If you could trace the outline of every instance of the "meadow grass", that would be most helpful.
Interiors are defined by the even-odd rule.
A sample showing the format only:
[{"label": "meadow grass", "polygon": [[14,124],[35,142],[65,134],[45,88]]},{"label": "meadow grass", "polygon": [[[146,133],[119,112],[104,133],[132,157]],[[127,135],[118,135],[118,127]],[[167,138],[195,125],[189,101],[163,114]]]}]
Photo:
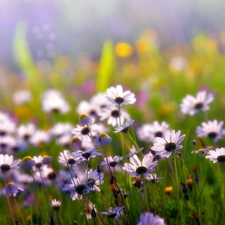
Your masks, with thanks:
[{"label": "meadow grass", "polygon": [[[107,129],[106,134],[113,139],[110,144],[103,146],[95,146],[102,154],[79,164],[79,172],[87,175],[87,170],[91,169],[95,170],[104,157],[119,155],[124,158],[113,168],[101,167],[104,177],[104,183],[99,185],[100,191],[82,192],[80,199],[72,200],[70,196],[72,191],[62,191],[66,184],[71,183],[69,176],[75,172],[67,165],[61,165],[58,160],[59,155],[66,149],[72,152],[77,151],[70,145],[62,146],[53,134],[49,142],[36,145],[29,144],[24,151],[7,149],[1,144],[1,154],[13,155],[14,159],[22,159],[27,156],[47,155],[53,157],[49,166],[55,174],[53,180],[44,175],[40,179],[33,170],[25,171],[19,167],[4,173],[1,162],[1,169],[0,224],[47,224],[52,225],[93,224],[124,224],[128,225],[138,224],[140,215],[146,212],[151,212],[163,218],[166,225],[176,225],[195,224],[199,225],[224,224],[225,218],[224,212],[225,172],[224,163],[213,163],[203,155],[191,151],[208,148],[212,149],[224,147],[224,138],[216,142],[207,137],[199,138],[196,133],[196,129],[203,122],[210,120],[224,121],[225,106],[224,93],[225,81],[224,77],[225,65],[224,55],[219,49],[222,43],[203,35],[196,37],[191,44],[180,50],[179,45],[168,51],[161,51],[154,43],[152,33],[145,33],[132,48],[134,54],[121,57],[119,52],[127,49],[118,49],[116,53],[108,41],[98,62],[88,56],[84,59],[79,58],[74,61],[65,57],[58,57],[53,65],[39,64],[32,65],[35,69],[35,75],[39,77],[18,77],[7,73],[3,74],[5,83],[1,85],[1,112],[9,114],[12,121],[18,126],[33,121],[38,129],[49,131],[58,122],[70,122],[75,128],[80,121],[77,107],[82,100],[90,101],[91,97],[99,92],[105,92],[107,88],[121,84],[126,89],[135,94],[137,101],[133,104],[124,106],[134,123],[129,129],[128,133],[124,132],[114,133],[115,127],[108,125],[106,120],[100,121],[96,118],[97,123],[102,122]],[[129,157],[126,157],[133,145],[138,149],[144,148],[138,156],[141,160],[150,150],[154,143],[140,140],[137,133],[138,127],[154,121],[166,121],[171,129],[186,135],[182,143],[183,148],[178,151],[174,151],[170,157],[159,160],[154,172],[160,179],[147,180],[145,176],[133,177],[122,169],[125,163],[129,163]],[[182,99],[188,94],[195,96],[199,90],[206,90],[214,95],[215,99],[210,105],[210,109],[192,116],[182,114],[180,107]],[[43,112],[41,96],[47,89],[55,89],[61,92],[71,107],[70,111],[64,114]],[[21,105],[16,105],[11,98],[15,92],[22,89],[30,90],[32,97],[30,101]],[[9,196],[5,192],[8,182],[14,182],[23,188],[15,197]],[[100,213],[107,212],[109,207],[115,208],[125,206],[114,218]],[[58,199],[61,203],[59,210],[55,210],[50,204],[52,199]],[[175,66],[171,64],[171,60],[178,56],[182,56],[181,69],[178,61]],[[89,202],[95,205],[96,210],[86,208]],[[16,131],[7,135],[17,138]],[[22,174],[26,174],[30,179],[22,179]],[[22,171],[16,175],[14,170]],[[60,175],[60,171],[64,171],[65,175]],[[91,219],[87,219],[87,214],[91,215]]]}]

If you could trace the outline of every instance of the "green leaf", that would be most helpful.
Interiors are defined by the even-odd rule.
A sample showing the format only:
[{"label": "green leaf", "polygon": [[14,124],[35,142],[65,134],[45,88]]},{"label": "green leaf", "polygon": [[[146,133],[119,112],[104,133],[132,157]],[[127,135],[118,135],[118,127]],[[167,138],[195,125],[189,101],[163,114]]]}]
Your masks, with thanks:
[{"label": "green leaf", "polygon": [[98,93],[99,92],[103,92],[109,87],[111,78],[112,76],[115,63],[115,61],[113,49],[113,45],[111,41],[106,41],[103,46],[103,48],[100,60],[99,71],[98,73],[96,85]]},{"label": "green leaf", "polygon": [[32,92],[36,94],[40,92],[43,88],[43,84],[40,77],[36,67],[33,61],[29,47],[26,37],[27,31],[27,26],[25,23],[21,22],[19,23],[18,23],[15,31],[14,42],[13,51],[14,49],[14,55],[17,62],[22,71],[24,72],[30,85],[30,88]]}]

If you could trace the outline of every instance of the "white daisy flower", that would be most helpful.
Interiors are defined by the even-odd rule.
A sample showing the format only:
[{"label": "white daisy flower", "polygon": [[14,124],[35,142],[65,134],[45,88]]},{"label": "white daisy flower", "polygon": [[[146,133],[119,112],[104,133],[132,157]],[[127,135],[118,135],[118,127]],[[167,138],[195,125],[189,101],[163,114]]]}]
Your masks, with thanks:
[{"label": "white daisy flower", "polygon": [[98,186],[104,183],[104,174],[102,173],[98,173],[97,170],[92,170],[91,168],[88,172],[87,177],[88,177],[87,184],[87,188],[91,190],[92,191],[96,191],[100,192],[100,188]]},{"label": "white daisy flower", "polygon": [[119,213],[122,209],[123,211],[124,206],[120,206],[122,207],[117,207],[113,209],[114,208],[110,207],[108,208],[108,212],[101,212],[102,215],[105,215],[109,217],[110,218],[115,218],[118,212]]},{"label": "white daisy flower", "polygon": [[164,138],[165,136],[166,131],[170,130],[169,129],[169,124],[163,121],[161,122],[155,121],[152,123],[148,123],[143,125],[137,129],[137,134],[139,139],[143,141],[149,142],[153,142],[155,138],[156,137],[160,137]]},{"label": "white daisy flower", "polygon": [[153,161],[153,156],[150,154],[146,154],[143,158],[141,162],[136,154],[135,154],[130,158],[130,162],[132,163],[125,163],[123,167],[121,168],[124,170],[128,173],[133,177],[134,177],[142,175],[146,175],[153,171],[155,168],[158,162],[157,161]]},{"label": "white daisy flower", "polygon": [[96,105],[84,100],[82,101],[78,104],[77,110],[76,110],[78,114],[86,113],[87,114],[91,117],[94,118],[96,118],[97,114],[98,109],[99,110],[97,106]]},{"label": "white daisy flower", "polygon": [[99,114],[100,120],[103,120],[107,119],[107,121],[108,125],[112,125],[113,127],[118,126],[120,126],[124,124],[125,120],[130,120],[130,117],[126,110],[125,110],[121,108],[119,109],[116,107],[110,106],[112,107],[104,108]]},{"label": "white daisy flower", "polygon": [[124,88],[120,85],[115,86],[117,87],[111,87],[106,90],[106,97],[110,102],[119,106],[130,104],[134,104],[136,101],[135,95],[128,90],[124,92],[123,89]]},{"label": "white daisy flower", "polygon": [[92,137],[94,137],[98,135],[101,131],[100,129],[101,127],[96,124],[94,124],[94,120],[90,120],[88,124],[83,125],[79,125],[79,123],[72,131],[72,135],[73,133],[74,137],[79,139],[84,142],[88,141],[92,141]]},{"label": "white daisy flower", "polygon": [[10,169],[14,169],[18,168],[21,161],[20,159],[16,160],[15,161],[13,155],[4,154],[0,154],[0,168],[3,173],[5,173],[9,171]]},{"label": "white daisy flower", "polygon": [[104,158],[104,161],[100,163],[100,166],[106,166],[110,165],[109,166],[114,168],[118,163],[119,162],[124,158],[121,156],[113,156],[115,157],[110,156],[106,158]]},{"label": "white daisy flower", "polygon": [[76,164],[76,163],[80,163],[82,159],[82,156],[79,157],[81,158],[77,157],[75,158],[69,150],[65,150],[62,152],[60,152],[60,154],[58,158],[58,161],[61,165],[66,166],[72,166]]},{"label": "white daisy flower", "polygon": [[30,143],[35,146],[38,147],[42,147],[49,142],[50,142],[51,138],[50,133],[48,131],[40,130],[36,130],[32,137],[30,139]]},{"label": "white daisy flower", "polygon": [[20,91],[16,91],[13,95],[13,100],[16,105],[21,105],[26,103],[30,101],[31,97],[31,92],[28,90],[18,90]]},{"label": "white daisy flower", "polygon": [[146,213],[141,214],[139,221],[137,225],[151,225],[149,224],[154,225],[166,225],[163,218],[159,217],[158,215],[154,215],[154,214],[150,212],[146,212]]},{"label": "white daisy flower", "polygon": [[50,134],[58,138],[68,133],[72,133],[71,132],[73,128],[72,124],[71,124],[67,122],[58,122],[60,123],[56,123],[50,130]]},{"label": "white daisy flower", "polygon": [[87,181],[87,176],[84,172],[83,174],[78,174],[77,177],[73,177],[71,180],[71,184],[66,184],[64,188],[61,190],[64,192],[69,192],[72,200],[78,200],[82,199],[83,195],[88,193],[88,189],[86,185]]},{"label": "white daisy flower", "polygon": [[36,126],[32,123],[27,123],[29,124],[24,125],[26,124],[22,124],[17,127],[17,134],[18,136],[26,141],[29,141],[30,137],[34,134],[36,130]]},{"label": "white daisy flower", "polygon": [[59,91],[55,90],[47,90],[42,96],[42,107],[43,111],[48,113],[57,112],[63,114],[67,113],[70,109],[70,107],[68,103],[67,103],[62,95]]},{"label": "white daisy flower", "polygon": [[61,205],[61,201],[54,199],[52,199],[50,203],[50,206],[56,211],[58,211]]},{"label": "white daisy flower", "polygon": [[170,131],[166,131],[165,138],[157,137],[156,137],[152,147],[151,146],[151,150],[155,151],[155,152],[160,154],[160,156],[164,158],[164,157],[169,158],[171,154],[175,151],[179,150],[180,149],[184,147],[181,144],[181,143],[185,137],[185,135],[181,135],[180,137],[181,132],[180,130],[176,132],[174,131],[176,130],[172,130]]},{"label": "white daisy flower", "polygon": [[215,142],[216,142],[223,138],[223,137],[225,133],[225,129],[221,129],[224,123],[223,121],[212,120],[214,121],[202,122],[201,126],[198,126],[196,132],[198,137],[200,138],[205,137],[209,137],[211,139]]},{"label": "white daisy flower", "polygon": [[192,116],[201,111],[205,111],[209,110],[209,104],[214,100],[214,96],[212,93],[208,93],[205,91],[199,91],[196,97],[189,95],[188,95],[183,99],[181,104],[180,107],[181,111],[183,114],[187,114]]},{"label": "white daisy flower", "polygon": [[15,133],[16,131],[16,122],[11,118],[10,117],[10,116],[5,113],[0,112],[0,136],[10,135]]},{"label": "white daisy flower", "polygon": [[214,150],[209,150],[208,155],[205,157],[207,158],[214,163],[221,162],[221,163],[225,163],[225,148],[221,147],[222,148],[217,148]]},{"label": "white daisy flower", "polygon": [[87,161],[91,158],[93,158],[97,156],[100,156],[101,154],[102,153],[98,151],[94,148],[88,148],[82,151],[83,150],[80,150],[76,151],[72,153],[71,152],[72,156],[76,159],[74,160],[80,159],[78,160],[82,159],[83,161]]}]

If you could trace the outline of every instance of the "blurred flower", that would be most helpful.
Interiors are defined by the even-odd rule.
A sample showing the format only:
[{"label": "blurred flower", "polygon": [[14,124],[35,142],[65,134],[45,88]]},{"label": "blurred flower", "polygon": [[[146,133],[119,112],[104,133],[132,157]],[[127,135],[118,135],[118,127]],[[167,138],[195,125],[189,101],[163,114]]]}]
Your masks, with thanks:
[{"label": "blurred flower", "polygon": [[164,192],[169,195],[173,190],[173,187],[171,186],[167,186],[166,188],[165,186]]},{"label": "blurred flower", "polygon": [[225,148],[221,147],[222,148],[216,148],[215,150],[211,150],[209,151],[207,156],[205,157],[214,163],[221,162],[221,163],[225,163]]},{"label": "blurred flower", "polygon": [[7,184],[5,188],[5,193],[6,195],[12,197],[10,196],[16,197],[16,196],[20,191],[24,191],[24,190],[13,183],[14,182],[11,182],[7,183]]},{"label": "blurred flower", "polygon": [[126,58],[132,55],[133,51],[133,50],[132,46],[128,43],[124,42],[120,42],[116,44],[115,47],[115,53],[118,57],[125,58]]},{"label": "blurred flower", "polygon": [[181,143],[185,137],[185,135],[181,135],[180,137],[181,132],[180,130],[175,133],[175,130],[170,130],[172,131],[166,131],[165,137],[166,138],[156,137],[152,147],[151,146],[151,150],[152,150],[159,153],[161,157],[164,157],[169,158],[172,153],[182,148],[183,147],[181,144]]},{"label": "blurred flower", "polygon": [[128,121],[124,124],[120,126],[119,126],[116,128],[115,129],[114,133],[120,133],[118,132],[127,133],[128,132],[128,128],[133,125],[134,121],[135,120],[130,120],[132,121]]},{"label": "blurred flower", "polygon": [[109,144],[112,142],[112,138],[110,137],[105,133],[100,133],[96,139],[95,137],[95,143],[97,146],[101,146]]},{"label": "blurred flower", "polygon": [[214,141],[215,142],[216,142],[223,138],[223,137],[225,133],[225,129],[221,129],[224,123],[223,121],[212,120],[214,121],[202,122],[201,126],[198,126],[196,132],[198,137],[202,138],[203,137],[208,137]]},{"label": "blurred flower", "polygon": [[65,150],[62,152],[60,152],[60,154],[58,158],[58,160],[61,165],[68,166],[72,166],[76,164],[76,163],[80,163],[82,159],[82,156],[79,157],[81,158],[77,157],[75,158],[69,150]]},{"label": "blurred flower", "polygon": [[89,141],[91,141],[91,137],[96,136],[101,132],[100,128],[102,128],[96,124],[94,124],[94,120],[90,120],[88,124],[82,125],[82,126],[78,124],[75,128],[74,127],[71,133],[75,136],[74,137],[79,139],[84,142]]},{"label": "blurred flower", "polygon": [[115,86],[117,87],[111,87],[106,90],[106,94],[105,96],[110,102],[119,106],[130,104],[134,104],[136,100],[135,95],[128,90],[124,92],[123,89],[124,88],[120,85]]},{"label": "blurred flower", "polygon": [[26,103],[30,101],[31,97],[31,94],[29,90],[19,90],[21,91],[16,91],[13,95],[13,100],[16,105],[21,105]]},{"label": "blurred flower", "polygon": [[10,116],[5,113],[1,112],[0,113],[0,136],[10,135],[16,132],[16,125],[15,121],[12,120],[12,118],[10,118]]},{"label": "blurred flower", "polygon": [[199,91],[196,97],[189,95],[188,95],[183,99],[181,104],[180,107],[181,111],[183,114],[187,114],[192,116],[201,111],[205,111],[209,110],[209,104],[214,100],[214,96],[212,93],[208,93],[205,91]]},{"label": "blurred flower", "polygon": [[134,155],[134,154],[138,154],[145,148],[141,148],[137,150],[135,146],[133,144],[131,148],[130,147],[130,151],[126,156],[126,157],[130,157]]},{"label": "blurred flower", "polygon": [[115,157],[110,156],[106,158],[104,158],[104,161],[100,163],[100,166],[106,166],[110,165],[109,166],[114,168],[118,162],[119,162],[124,158],[121,156],[113,156]]},{"label": "blurred flower", "polygon": [[66,184],[62,191],[65,192],[69,192],[72,200],[78,200],[82,199],[83,195],[88,193],[88,190],[86,184],[87,184],[86,175],[87,174],[78,174],[77,177],[73,177],[71,180],[71,184]]},{"label": "blurred flower", "polygon": [[150,212],[145,212],[147,213],[142,213],[140,217],[139,221],[137,225],[166,225],[163,218],[159,217],[158,215],[154,215],[154,214]]},{"label": "blurred flower", "polygon": [[20,166],[22,169],[28,170],[31,170],[35,164],[35,160],[31,157],[29,156],[24,157],[21,161]]},{"label": "blurred flower", "polygon": [[51,201],[50,206],[56,211],[58,211],[59,210],[61,205],[61,201],[54,199],[52,200]]},{"label": "blurred flower", "polygon": [[72,155],[75,159],[80,159],[81,157],[84,161],[88,161],[91,158],[93,158],[97,156],[99,156],[102,154],[94,148],[86,148],[88,149],[81,151],[83,150],[74,151],[76,152],[71,153]]},{"label": "blurred flower", "polygon": [[91,190],[92,191],[96,191],[100,192],[100,188],[98,186],[104,183],[104,174],[102,173],[98,173],[97,170],[92,170],[91,168],[88,172],[87,177],[88,177],[87,182],[87,188]]},{"label": "blurred flower", "polygon": [[146,180],[153,182],[152,183],[158,182],[162,179],[164,178],[162,177],[158,177],[157,174],[153,174],[149,173],[150,174],[146,175],[145,179],[146,177]]},{"label": "blurred flower", "polygon": [[30,143],[35,146],[38,147],[42,147],[49,142],[50,142],[51,138],[50,133],[48,131],[40,130],[36,130],[32,137],[30,139]]},{"label": "blurred flower", "polygon": [[124,109],[120,109],[120,110],[116,107],[110,106],[112,107],[106,108],[104,108],[99,114],[100,120],[104,120],[107,119],[107,121],[108,125],[112,125],[113,127],[118,126],[122,126],[120,125],[124,124],[125,119],[128,120],[130,120],[130,116],[129,115]]},{"label": "blurred flower", "polygon": [[119,213],[122,209],[123,211],[124,206],[120,206],[122,207],[117,207],[113,209],[114,208],[110,207],[108,208],[108,212],[101,212],[102,215],[105,215],[109,217],[110,218],[115,218],[118,212]]},{"label": "blurred flower", "polygon": [[137,134],[139,139],[143,141],[150,142],[154,142],[155,138],[155,137],[159,137],[164,138],[165,136],[166,131],[170,130],[169,129],[169,124],[163,121],[161,122],[155,121],[152,123],[148,123],[143,125],[137,129]]},{"label": "blurred flower", "polygon": [[181,72],[179,71],[184,71],[187,66],[188,62],[187,59],[181,56],[177,56],[172,58],[171,59],[169,63],[169,67],[174,71]]},{"label": "blurred flower", "polygon": [[62,114],[66,113],[70,110],[70,106],[69,105],[64,99],[64,98],[60,92],[56,90],[47,90],[42,96],[42,108],[44,112],[51,113],[55,112],[62,113]]},{"label": "blurred flower", "polygon": [[3,173],[5,173],[9,171],[10,169],[14,169],[18,168],[21,161],[20,159],[16,160],[15,161],[13,155],[4,154],[0,154],[0,168]]},{"label": "blurred flower", "polygon": [[87,219],[91,219],[96,217],[97,213],[97,209],[96,209],[94,204],[93,204],[89,201],[90,202],[86,203],[85,208],[85,214]]},{"label": "blurred flower", "polygon": [[29,124],[24,125],[26,124],[22,124],[17,127],[17,134],[18,136],[26,141],[29,141],[30,137],[35,133],[36,127],[33,123],[27,123]]},{"label": "blurred flower", "polygon": [[144,175],[142,174],[147,175],[154,170],[157,164],[157,161],[153,162],[153,156],[150,154],[146,154],[143,158],[141,162],[137,156],[138,155],[134,155],[130,158],[130,162],[132,163],[125,163],[123,167],[121,168],[124,170],[132,176],[134,177],[137,176]]},{"label": "blurred flower", "polygon": [[56,123],[52,128],[51,127],[50,134],[58,138],[68,133],[72,133],[71,132],[73,128],[72,124],[71,124],[67,122],[58,122],[60,123]]}]

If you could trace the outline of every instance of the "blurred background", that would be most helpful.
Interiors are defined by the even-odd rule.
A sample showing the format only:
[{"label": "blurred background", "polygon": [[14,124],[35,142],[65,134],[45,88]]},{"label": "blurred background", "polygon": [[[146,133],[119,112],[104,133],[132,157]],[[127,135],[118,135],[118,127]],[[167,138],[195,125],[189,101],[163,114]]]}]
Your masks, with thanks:
[{"label": "blurred background", "polygon": [[27,45],[31,52],[33,59],[37,60],[44,59],[51,61],[59,55],[63,55],[71,57],[75,57],[79,54],[86,52],[94,57],[99,57],[104,41],[109,40],[114,43],[119,42],[127,42],[133,44],[143,31],[150,28],[155,30],[157,34],[157,39],[161,48],[184,43],[190,42],[194,36],[202,32],[208,35],[216,36],[220,34],[225,27],[225,18],[224,14],[225,4],[225,0],[172,0],[168,1],[160,0],[95,0],[93,1],[87,0],[0,0],[0,13],[1,17],[0,22],[0,64],[8,67],[12,70],[17,69],[14,44],[16,30],[23,25]]}]

